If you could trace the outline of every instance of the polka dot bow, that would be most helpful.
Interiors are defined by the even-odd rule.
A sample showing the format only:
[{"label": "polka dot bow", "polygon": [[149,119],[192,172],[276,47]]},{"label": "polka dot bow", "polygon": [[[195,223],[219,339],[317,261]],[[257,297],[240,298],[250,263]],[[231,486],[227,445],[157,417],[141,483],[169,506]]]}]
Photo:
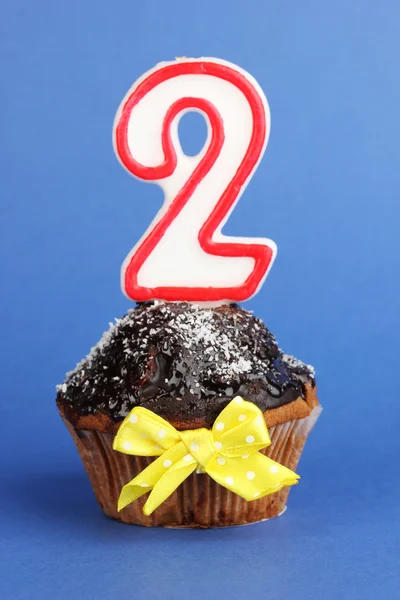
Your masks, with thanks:
[{"label": "polka dot bow", "polygon": [[144,494],[152,491],[143,508],[144,515],[149,515],[169,497],[173,492],[190,474],[199,469],[206,473],[218,483],[239,495],[248,501],[279,491],[282,487],[297,484],[299,477],[294,472],[265,456],[258,451],[271,443],[263,415],[259,408],[252,403],[245,401],[240,397],[235,397],[221,413],[210,430],[204,428],[184,431],[178,431],[166,421],[151,411],[140,407],[134,408],[122,423],[114,440],[113,449],[123,453],[133,455],[159,457],[131,481],[122,488],[118,503],[118,512]]}]

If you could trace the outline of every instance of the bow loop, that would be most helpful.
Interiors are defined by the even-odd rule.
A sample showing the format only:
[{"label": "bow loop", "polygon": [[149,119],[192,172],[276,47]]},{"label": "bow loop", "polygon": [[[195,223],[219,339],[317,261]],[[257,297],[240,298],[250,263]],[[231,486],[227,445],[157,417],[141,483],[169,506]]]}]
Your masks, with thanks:
[{"label": "bow loop", "polygon": [[141,407],[135,407],[125,419],[122,423],[113,442],[113,448],[118,451],[126,454],[142,456],[159,456],[166,450],[172,447],[179,441],[180,437],[176,429],[163,419],[151,411]]},{"label": "bow loop", "polygon": [[257,451],[270,445],[271,442],[262,412],[257,406],[244,400],[238,396],[228,404],[228,406],[220,413],[213,426],[212,431],[218,450],[226,457],[240,457],[244,455],[252,454]]}]

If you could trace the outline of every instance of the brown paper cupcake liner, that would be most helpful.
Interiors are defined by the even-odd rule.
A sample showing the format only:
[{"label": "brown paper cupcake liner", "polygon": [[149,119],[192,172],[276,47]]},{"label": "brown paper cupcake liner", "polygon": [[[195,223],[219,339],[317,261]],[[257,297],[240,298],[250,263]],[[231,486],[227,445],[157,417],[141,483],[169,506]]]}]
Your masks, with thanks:
[{"label": "brown paper cupcake liner", "polygon": [[[257,522],[279,516],[285,510],[290,487],[286,487],[274,494],[249,502],[218,484],[206,474],[193,474],[183,482],[171,496],[149,516],[145,516],[141,510],[148,496],[143,496],[118,513],[117,508],[118,498],[122,487],[148,466],[153,459],[148,457],[130,456],[114,451],[112,447],[114,434],[93,429],[77,429],[63,416],[64,420],[74,440],[92,485],[96,497],[105,514],[124,523],[146,526],[159,526],[181,528],[202,528],[235,526]],[[315,399],[307,417],[294,419],[268,427],[272,444],[262,452],[275,461],[295,471],[307,438],[320,413],[321,409]]]}]

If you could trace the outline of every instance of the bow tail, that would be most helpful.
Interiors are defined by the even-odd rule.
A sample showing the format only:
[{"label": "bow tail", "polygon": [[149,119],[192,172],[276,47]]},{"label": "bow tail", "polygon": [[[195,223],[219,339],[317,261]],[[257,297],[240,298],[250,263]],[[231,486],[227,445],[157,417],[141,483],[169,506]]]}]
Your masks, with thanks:
[{"label": "bow tail", "polygon": [[174,463],[162,476],[157,482],[143,508],[143,513],[147,516],[149,515],[169,497],[187,477],[193,473],[198,466],[198,462],[194,458],[187,454],[187,448],[182,442],[176,446],[182,446],[183,452],[181,459]]},{"label": "bow tail", "polygon": [[289,469],[258,452],[256,452],[245,458],[227,458],[221,465],[215,458],[207,465],[206,471],[215,481],[248,501],[251,501],[276,492],[286,486],[294,485],[298,483],[299,476]]},{"label": "bow tail", "polygon": [[295,472],[280,464],[274,461],[268,457],[260,453],[257,453],[257,461],[265,476],[265,481],[261,487],[260,497],[268,495],[272,493],[276,493],[284,487],[298,484],[300,477]]},{"label": "bow tail", "polygon": [[[118,512],[137,499],[155,488],[158,490],[158,483],[162,480],[164,476],[169,474],[175,465],[187,454],[187,450],[183,443],[179,442],[171,448],[167,450],[134,478],[122,488],[118,502]],[[148,513],[143,509],[146,515],[151,513],[163,500],[162,500]],[[153,492],[146,503],[145,508],[153,496]],[[174,491],[175,487],[165,496],[166,498]]]}]

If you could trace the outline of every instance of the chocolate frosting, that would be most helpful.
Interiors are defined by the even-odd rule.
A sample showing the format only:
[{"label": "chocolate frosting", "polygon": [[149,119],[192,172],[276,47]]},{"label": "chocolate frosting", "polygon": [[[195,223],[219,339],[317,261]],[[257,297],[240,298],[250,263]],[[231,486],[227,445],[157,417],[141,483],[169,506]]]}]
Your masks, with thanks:
[{"label": "chocolate frosting", "polygon": [[314,385],[314,369],[281,352],[274,337],[261,320],[236,305],[227,305],[216,308],[207,308],[185,303],[141,303],[121,319],[117,319],[90,353],[67,377],[66,381],[58,387],[57,401],[67,404],[77,415],[104,413],[116,422],[120,421],[136,406],[146,407],[167,420],[204,418],[210,424],[235,395],[240,395],[256,404],[262,411],[284,405],[304,395],[304,384]]}]

